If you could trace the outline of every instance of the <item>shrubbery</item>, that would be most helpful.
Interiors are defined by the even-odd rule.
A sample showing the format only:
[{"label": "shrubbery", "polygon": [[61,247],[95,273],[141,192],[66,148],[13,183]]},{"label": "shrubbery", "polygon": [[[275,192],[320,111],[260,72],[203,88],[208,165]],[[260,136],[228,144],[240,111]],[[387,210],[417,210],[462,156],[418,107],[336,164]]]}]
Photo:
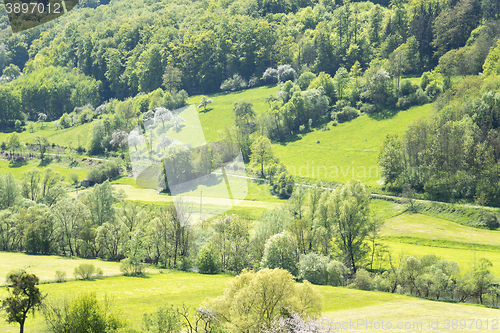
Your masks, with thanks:
[{"label": "shrubbery", "polygon": [[43,308],[43,312],[47,325],[48,332],[55,333],[65,333],[69,332],[73,333],[94,332],[115,332],[126,325],[119,320],[117,316],[109,312],[107,301],[103,304],[98,300],[95,293],[81,293],[70,301],[47,302]]},{"label": "shrubbery", "polygon": [[120,261],[120,271],[126,275],[142,275],[145,269],[145,265],[141,262],[137,261],[134,261],[130,258],[126,258]]},{"label": "shrubbery", "polygon": [[344,285],[345,281],[347,278],[348,269],[341,263],[334,260],[330,261],[330,258],[313,252],[306,255],[301,255],[299,263],[299,278],[310,282],[314,284],[325,285],[340,286]]},{"label": "shrubbery", "polygon": [[117,163],[113,161],[106,161],[105,163],[98,166],[90,170],[87,175],[87,180],[93,181],[97,183],[101,183],[105,181],[120,176],[121,169]]},{"label": "shrubbery", "polygon": [[103,273],[102,269],[101,268],[97,268],[92,264],[80,264],[79,266],[74,269],[74,276],[83,280],[89,280],[95,277],[100,278],[98,277],[102,277]]}]

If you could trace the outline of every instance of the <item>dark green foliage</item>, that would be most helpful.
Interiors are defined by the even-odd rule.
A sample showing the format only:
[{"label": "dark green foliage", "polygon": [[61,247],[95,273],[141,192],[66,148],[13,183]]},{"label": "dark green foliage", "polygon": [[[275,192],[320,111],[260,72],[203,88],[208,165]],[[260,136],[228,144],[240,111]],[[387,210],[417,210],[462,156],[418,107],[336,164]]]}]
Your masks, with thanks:
[{"label": "dark green foliage", "polygon": [[490,230],[495,230],[499,228],[500,227],[500,223],[498,220],[498,216],[495,214],[486,214],[483,222]]},{"label": "dark green foliage", "polygon": [[121,168],[116,162],[112,161],[106,161],[105,163],[91,169],[88,173],[86,179],[98,183],[102,183],[105,181],[119,176],[121,172]]},{"label": "dark green foliage", "polygon": [[206,243],[200,250],[196,259],[196,265],[200,273],[207,274],[217,274],[220,270],[220,260],[218,251],[212,243]]},{"label": "dark green foliage", "polygon": [[266,167],[265,173],[266,177],[269,181],[269,184],[271,188],[271,193],[278,196],[286,198],[292,195],[295,184],[293,176],[289,174],[285,166],[281,164],[277,164],[273,163]]},{"label": "dark green foliage", "polygon": [[37,286],[39,282],[38,276],[22,271],[12,272],[8,274],[7,281],[12,284],[12,289],[7,289],[10,291],[8,296],[1,301],[0,308],[5,310],[7,314],[6,322],[13,323],[18,323],[20,326],[20,333],[24,333],[24,327],[27,316],[30,310],[34,316],[35,309],[38,309],[42,303],[44,298]]}]

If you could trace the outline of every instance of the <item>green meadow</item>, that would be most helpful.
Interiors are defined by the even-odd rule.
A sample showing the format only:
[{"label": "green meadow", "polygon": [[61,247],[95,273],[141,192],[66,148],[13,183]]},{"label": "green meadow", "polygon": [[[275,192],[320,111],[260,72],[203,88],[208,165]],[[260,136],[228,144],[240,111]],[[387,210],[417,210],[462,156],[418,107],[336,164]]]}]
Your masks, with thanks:
[{"label": "green meadow", "polygon": [[[50,144],[55,144],[61,147],[66,147],[77,148],[79,145],[83,147],[88,147],[91,137],[91,132],[92,124],[88,123],[81,125],[64,129],[58,129],[56,130],[50,122],[43,123],[43,129],[41,123],[34,123],[34,132],[32,133],[28,130],[28,126],[26,126],[26,130],[18,134],[20,138],[21,143],[34,143],[35,136],[41,136],[46,138]],[[11,133],[9,132],[0,132],[0,141],[7,141]]]},{"label": "green meadow", "polygon": [[[226,127],[231,127],[234,123],[234,118],[233,107],[234,103],[244,99],[253,103],[255,111],[259,114],[265,111],[269,107],[264,100],[270,95],[275,96],[279,88],[276,86],[265,86],[231,93],[219,93],[207,96],[214,101],[205,109],[198,109],[200,120],[207,142],[213,142],[218,140],[220,131]],[[198,106],[201,99],[202,95],[189,97],[188,103]]]},{"label": "green meadow", "polygon": [[[94,292],[101,298],[106,295],[112,299],[113,310],[131,325],[137,328],[141,328],[143,312],[152,312],[164,305],[178,307],[186,306],[192,309],[200,306],[207,297],[212,298],[222,294],[226,284],[231,280],[231,276],[222,274],[216,275],[203,275],[196,273],[185,273],[166,271],[161,274],[155,274],[142,277],[114,277],[89,281],[74,281],[41,285],[42,292],[47,294],[48,300],[55,301],[69,298],[82,292]],[[340,322],[360,319],[392,321],[425,321],[438,319],[455,318],[459,313],[471,318],[494,318],[499,311],[480,306],[444,303],[426,300],[404,295],[376,292],[370,292],[330,286],[316,286],[322,297],[322,317],[333,322]],[[44,333],[44,322],[42,314],[34,317],[29,316],[26,325],[27,331],[35,333]],[[17,326],[0,321],[0,332],[16,332]],[[0,297],[6,294],[3,287],[0,291]]]},{"label": "green meadow", "polygon": [[273,147],[275,152],[286,166],[291,174],[300,177],[311,179],[321,179],[338,183],[344,183],[353,178],[360,180],[371,186],[376,186],[380,184],[381,176],[378,158],[386,136],[390,133],[403,134],[409,124],[415,120],[430,115],[432,108],[432,103],[421,106],[414,107],[383,119],[376,119],[367,115],[361,116],[351,121],[332,126],[332,122],[328,123],[329,131],[324,131],[317,129],[305,134],[299,134],[297,138],[288,142],[274,144]]},{"label": "green meadow", "polygon": [[[96,268],[102,268],[104,276],[114,276],[122,274],[119,269],[120,264],[116,262],[92,259],[84,259],[58,256],[54,255],[28,255],[23,253],[13,252],[0,252],[0,285],[4,285],[6,276],[8,272],[14,269],[25,269],[32,273],[36,274],[39,278],[41,283],[52,282],[56,280],[55,271],[59,270],[66,273],[66,279],[74,279],[74,268],[84,263],[94,264]],[[151,270],[153,273],[155,270]]]},{"label": "green meadow", "polygon": [[36,159],[27,160],[26,164],[19,166],[12,166],[8,161],[4,160],[0,160],[0,174],[6,174],[10,172],[14,175],[16,179],[21,178],[23,172],[27,171],[33,168],[38,168],[42,170],[49,167],[67,178],[73,173],[78,174],[80,180],[85,178],[88,171],[88,167],[87,169],[80,167],[70,167],[62,163],[55,162],[47,165],[40,165],[40,161]]}]

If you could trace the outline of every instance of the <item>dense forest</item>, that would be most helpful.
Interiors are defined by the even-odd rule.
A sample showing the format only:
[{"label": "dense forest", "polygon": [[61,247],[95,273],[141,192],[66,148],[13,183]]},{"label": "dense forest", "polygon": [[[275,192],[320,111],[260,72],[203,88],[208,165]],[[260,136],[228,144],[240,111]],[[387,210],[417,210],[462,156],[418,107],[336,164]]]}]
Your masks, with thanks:
[{"label": "dense forest", "polygon": [[[364,86],[381,82],[379,87],[363,94],[363,88],[352,89],[351,108],[362,109],[356,102],[362,100],[370,104],[363,111],[397,105],[399,96],[399,77],[405,74],[420,74],[433,70],[444,56],[447,63],[440,72],[447,78],[453,70],[477,75],[482,69],[482,64],[499,31],[497,20],[500,13],[500,4],[493,0],[420,0],[383,2],[379,3],[323,0],[319,1],[159,1],[112,1],[107,4],[96,1],[81,1],[78,8],[59,19],[21,33],[12,34],[7,27],[7,15],[3,16],[0,33],[0,73],[4,72],[0,89],[0,118],[3,126],[13,126],[16,120],[36,119],[39,113],[45,113],[50,121],[89,103],[94,108],[111,99],[123,99],[162,88],[169,92],[185,89],[189,94],[213,92],[217,90],[270,83],[263,75],[268,70],[289,64],[297,77],[305,72],[333,77],[343,67],[358,84],[358,77],[369,68]],[[325,86],[325,93],[330,99],[330,108],[344,96],[336,88],[334,93]],[[453,62],[462,63],[454,70]],[[403,100],[399,106],[411,104]],[[347,110],[347,118],[355,111]],[[273,79],[272,70],[267,77]]]}]

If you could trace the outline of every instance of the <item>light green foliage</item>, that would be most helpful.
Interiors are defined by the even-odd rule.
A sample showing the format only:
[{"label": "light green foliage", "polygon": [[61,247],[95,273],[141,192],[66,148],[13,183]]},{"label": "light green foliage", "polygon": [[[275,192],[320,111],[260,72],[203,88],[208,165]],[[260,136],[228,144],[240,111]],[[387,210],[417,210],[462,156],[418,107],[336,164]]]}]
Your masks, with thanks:
[{"label": "light green foliage", "polygon": [[52,301],[43,309],[48,331],[52,333],[58,333],[73,332],[77,333],[94,332],[112,333],[124,325],[115,314],[110,312],[110,299],[106,298],[104,302],[99,301],[95,292],[82,292],[68,302],[67,300],[56,302]]},{"label": "light green foliage", "polygon": [[299,272],[298,277],[301,279],[306,280],[314,284],[318,284],[322,285],[327,284],[329,278],[327,268],[329,262],[329,258],[315,253],[308,253],[310,254],[300,256],[299,267]]},{"label": "light green foliage", "polygon": [[101,277],[103,273],[101,268],[97,268],[92,264],[82,264],[75,268],[74,273],[75,277],[79,278],[83,280],[89,280],[95,277]]},{"label": "light green foliage", "polygon": [[263,324],[269,326],[274,319],[284,312],[295,311],[302,315],[308,313],[315,313],[321,310],[321,297],[308,281],[301,284],[294,283],[293,277],[288,271],[280,269],[265,269],[256,273],[244,271],[232,280],[226,288],[223,295],[211,300],[206,303],[206,307],[218,311],[227,322],[229,330],[235,331],[259,332]]},{"label": "light green foliage", "polygon": [[8,137],[7,141],[7,145],[11,152],[14,150],[18,149],[21,145],[21,143],[19,137],[17,133],[13,133]]},{"label": "light green foliage", "polygon": [[215,220],[212,226],[215,232],[212,237],[212,241],[221,256],[220,261],[222,269],[231,271],[240,272],[249,265],[249,255],[248,251],[249,243],[249,222],[236,215],[223,215]]},{"label": "light green foliage", "polygon": [[263,268],[271,268],[269,269],[279,268],[287,270],[296,277],[298,270],[298,252],[297,243],[294,237],[288,232],[282,232],[269,238],[266,243],[263,257],[260,266]]},{"label": "light green foliage", "polygon": [[355,288],[363,290],[372,290],[373,288],[373,283],[372,278],[369,272],[366,271],[366,270],[362,268],[357,270],[354,278],[353,285]]},{"label": "light green foliage", "polygon": [[264,163],[274,160],[274,156],[270,140],[266,137],[261,136],[256,138],[250,147],[251,153],[250,160],[251,158],[252,163],[259,164],[261,171],[261,175],[264,175]]},{"label": "light green foliage", "polygon": [[250,242],[252,257],[254,261],[254,265],[260,262],[264,254],[266,242],[272,236],[281,233],[286,230],[287,230],[293,217],[289,210],[279,207],[264,213],[260,221],[258,221],[253,230]]},{"label": "light green foliage", "polygon": [[61,282],[65,281],[66,273],[65,271],[57,270],[55,272],[55,281],[57,282]]},{"label": "light green foliage", "polygon": [[322,242],[325,253],[329,253],[327,246],[330,239],[328,230],[334,230],[334,242],[340,252],[340,257],[354,273],[366,254],[365,238],[367,237],[369,224],[369,193],[365,186],[360,181],[351,181],[345,185],[339,186],[329,194],[326,191],[321,201],[318,216],[317,228],[323,231],[325,241]]},{"label": "light green foliage", "polygon": [[348,86],[350,78],[349,72],[343,67],[340,67],[337,71],[333,79],[336,86],[336,93],[339,100],[343,99],[345,90]]},{"label": "light green foliage", "polygon": [[333,260],[328,263],[327,268],[328,279],[327,281],[329,285],[336,286],[342,286],[344,285],[348,275],[350,271],[346,268],[344,264],[338,261]]},{"label": "light green foliage", "polygon": [[159,333],[176,333],[181,332],[181,319],[179,313],[172,307],[163,306],[153,313],[145,313],[143,320],[143,325],[146,332]]},{"label": "light green foliage", "polygon": [[95,225],[100,226],[106,222],[110,222],[113,220],[115,211],[114,205],[119,199],[118,195],[114,189],[109,182],[110,181],[106,181],[102,184],[98,184],[94,186],[92,192],[86,196],[86,202],[91,214],[92,221]]},{"label": "light green foliage", "polygon": [[30,274],[23,270],[16,272],[11,272],[8,277],[8,279],[12,285],[9,295],[1,301],[0,308],[6,311],[7,315],[6,321],[9,323],[18,323],[20,326],[20,332],[23,333],[26,320],[28,314],[30,311],[34,315],[36,310],[41,306],[44,298],[38,287],[39,280],[37,276],[33,274]]},{"label": "light green foliage", "polygon": [[332,103],[336,100],[335,89],[335,84],[334,80],[329,74],[322,72],[317,76],[317,77],[310,82],[308,89],[323,87],[325,94],[330,100],[330,104],[334,104]]},{"label": "light green foliage", "polygon": [[487,75],[500,75],[500,40],[499,40],[494,48],[491,49],[485,61],[483,66],[484,74]]},{"label": "light green foliage", "polygon": [[0,175],[0,205],[2,209],[5,209],[13,206],[17,201],[19,197],[19,185],[14,176],[10,171],[7,175]]}]

